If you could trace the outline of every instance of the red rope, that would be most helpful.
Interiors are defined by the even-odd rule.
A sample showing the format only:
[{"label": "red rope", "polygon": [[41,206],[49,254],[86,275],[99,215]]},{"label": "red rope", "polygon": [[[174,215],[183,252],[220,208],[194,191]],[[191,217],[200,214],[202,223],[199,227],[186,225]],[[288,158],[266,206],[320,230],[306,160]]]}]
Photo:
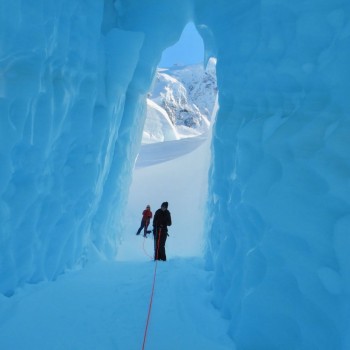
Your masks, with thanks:
[{"label": "red rope", "polygon": [[152,288],[148,313],[146,324],[143,341],[142,350],[146,349],[145,348],[149,323],[151,312],[153,300],[155,286],[156,276],[157,267],[158,259],[158,253],[159,249],[160,235],[161,231],[159,228],[158,236],[157,247],[156,256],[156,260],[154,272]]},{"label": "red rope", "polygon": [[159,249],[160,241],[161,232],[161,228],[159,228],[158,235],[157,250],[156,259],[158,260]]}]

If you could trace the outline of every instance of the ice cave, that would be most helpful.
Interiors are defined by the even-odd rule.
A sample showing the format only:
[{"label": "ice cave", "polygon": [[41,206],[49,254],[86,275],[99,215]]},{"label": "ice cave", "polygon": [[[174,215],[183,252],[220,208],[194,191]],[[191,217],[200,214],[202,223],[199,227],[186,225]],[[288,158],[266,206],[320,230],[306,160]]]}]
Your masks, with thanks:
[{"label": "ice cave", "polygon": [[85,0],[2,0],[0,6],[0,293],[8,298],[21,286],[54,279],[68,269],[96,258],[113,259],[118,249],[118,227],[122,221],[135,161],[140,145],[145,115],[146,97],[162,52],[177,41],[187,23],[193,21],[205,44],[204,64],[212,57],[216,57],[220,107],[213,129],[207,205],[206,266],[213,271],[212,302],[230,323],[229,333],[239,350],[350,349],[350,97],[350,3],[346,0],[299,0],[291,1],[261,0],[175,0]]}]

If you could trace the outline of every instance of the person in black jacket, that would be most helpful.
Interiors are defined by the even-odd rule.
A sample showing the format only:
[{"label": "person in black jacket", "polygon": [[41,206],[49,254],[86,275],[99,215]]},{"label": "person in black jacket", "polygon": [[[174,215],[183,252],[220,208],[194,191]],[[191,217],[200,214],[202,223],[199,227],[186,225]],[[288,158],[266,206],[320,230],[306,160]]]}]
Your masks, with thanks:
[{"label": "person in black jacket", "polygon": [[155,213],[153,220],[154,247],[155,252],[154,257],[155,260],[161,260],[166,261],[165,245],[168,234],[167,226],[171,226],[172,222],[171,219],[171,215],[167,208],[168,208],[168,202],[163,202],[160,209],[158,209]]}]

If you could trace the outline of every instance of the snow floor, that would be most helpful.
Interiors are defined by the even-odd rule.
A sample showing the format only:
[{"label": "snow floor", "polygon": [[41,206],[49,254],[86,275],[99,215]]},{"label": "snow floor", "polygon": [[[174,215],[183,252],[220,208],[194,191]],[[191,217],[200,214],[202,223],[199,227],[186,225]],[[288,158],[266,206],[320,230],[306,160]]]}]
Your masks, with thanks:
[{"label": "snow floor", "polygon": [[[157,272],[153,302],[145,349],[154,350],[219,350],[234,349],[234,345],[227,335],[228,321],[223,319],[211,303],[210,284],[210,272],[204,268],[203,249],[203,231],[204,227],[203,208],[205,200],[209,154],[209,141],[200,137],[196,140],[180,140],[173,143],[148,146],[152,151],[140,152],[140,163],[135,170],[126,216],[125,233],[121,240],[117,261],[92,263],[82,270],[66,273],[53,282],[45,282],[35,285],[27,285],[10,298],[0,297],[0,350],[130,350],[142,348],[155,268],[157,263]],[[173,220],[166,246],[168,262],[154,262],[151,258],[153,254],[153,242],[152,233],[148,239],[135,235],[141,219],[141,214],[146,205],[151,204],[153,214],[163,201],[168,201]],[[168,152],[169,158],[164,155],[164,150]],[[169,152],[172,147],[177,152]]]},{"label": "snow floor", "polygon": [[[142,348],[153,278],[155,261],[148,260],[144,262],[115,262],[94,264],[82,270],[65,274],[54,282],[47,282],[34,286],[27,286],[13,297],[1,300],[0,337],[0,346],[1,350],[55,349],[66,350],[121,349],[130,350]],[[154,296],[145,349],[160,350],[198,349],[207,350],[233,349],[233,345],[226,335],[227,323],[211,305],[208,284],[209,273],[204,270],[202,260],[198,258],[181,258],[158,263]]]}]

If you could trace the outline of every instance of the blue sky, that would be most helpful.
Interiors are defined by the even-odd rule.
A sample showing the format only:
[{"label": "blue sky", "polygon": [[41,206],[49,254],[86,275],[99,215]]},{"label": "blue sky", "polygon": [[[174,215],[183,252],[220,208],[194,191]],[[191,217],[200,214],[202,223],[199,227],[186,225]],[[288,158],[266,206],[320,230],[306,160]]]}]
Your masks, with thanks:
[{"label": "blue sky", "polygon": [[193,23],[191,22],[185,27],[183,32],[178,42],[164,51],[160,62],[158,67],[164,68],[169,67],[175,64],[181,65],[185,65],[199,63],[203,62],[204,50],[203,40],[198,33]]}]

